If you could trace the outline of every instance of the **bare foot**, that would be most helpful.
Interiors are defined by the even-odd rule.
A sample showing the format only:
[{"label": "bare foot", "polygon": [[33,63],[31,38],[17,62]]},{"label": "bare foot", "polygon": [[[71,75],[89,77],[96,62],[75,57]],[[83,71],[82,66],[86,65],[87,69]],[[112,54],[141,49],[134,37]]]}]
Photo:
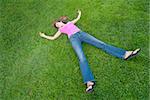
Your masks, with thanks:
[{"label": "bare foot", "polygon": [[133,51],[126,51],[124,58],[125,59],[131,55]]}]

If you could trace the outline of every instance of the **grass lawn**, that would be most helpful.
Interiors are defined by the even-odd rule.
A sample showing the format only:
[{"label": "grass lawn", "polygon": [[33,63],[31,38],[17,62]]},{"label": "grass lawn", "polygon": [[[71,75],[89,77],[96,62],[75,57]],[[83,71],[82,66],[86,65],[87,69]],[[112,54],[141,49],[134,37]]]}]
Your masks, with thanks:
[{"label": "grass lawn", "polygon": [[[0,0],[0,100],[148,100],[149,90],[149,56],[149,17],[149,0]],[[143,49],[138,56],[128,61],[121,60],[106,53],[101,50],[87,44],[83,44],[83,48],[88,60],[96,81],[95,91],[91,94],[85,94],[85,85],[83,84],[78,62],[78,60],[65,34],[55,41],[51,41],[41,38],[37,33],[41,31],[45,32],[49,35],[53,35],[56,30],[50,24],[57,18],[63,15],[67,15],[71,19],[76,17],[77,8],[82,11],[82,16],[80,20],[77,24],[82,30],[109,44],[128,50],[132,50],[139,47]]]}]

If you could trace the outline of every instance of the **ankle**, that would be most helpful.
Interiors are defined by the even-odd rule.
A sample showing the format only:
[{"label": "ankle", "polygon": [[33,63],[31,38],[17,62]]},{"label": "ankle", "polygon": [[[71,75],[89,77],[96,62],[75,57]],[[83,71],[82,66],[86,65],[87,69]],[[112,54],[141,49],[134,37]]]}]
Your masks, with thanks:
[{"label": "ankle", "polygon": [[90,87],[88,86],[94,85],[94,82],[90,81],[87,82],[87,87]]},{"label": "ankle", "polygon": [[124,57],[125,60],[132,52],[133,51],[126,51]]}]

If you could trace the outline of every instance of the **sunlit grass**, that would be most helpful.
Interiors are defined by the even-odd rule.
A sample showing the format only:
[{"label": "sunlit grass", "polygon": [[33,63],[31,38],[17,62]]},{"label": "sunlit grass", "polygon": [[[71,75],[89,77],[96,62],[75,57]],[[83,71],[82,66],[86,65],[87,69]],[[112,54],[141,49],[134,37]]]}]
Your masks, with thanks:
[{"label": "sunlit grass", "polygon": [[[149,64],[148,47],[149,36],[148,27],[149,29],[148,20],[148,0],[42,0],[38,1],[34,0],[1,0],[0,3],[0,65],[0,99],[3,100],[42,100],[103,100],[101,99],[110,100],[148,100],[148,74],[148,62]],[[127,50],[131,50],[139,47],[143,49],[138,56],[129,61],[125,61],[107,54],[101,50],[98,49],[87,44],[83,44],[84,50],[90,64],[90,67],[96,79],[96,84],[95,91],[91,94],[85,94],[85,87],[83,84],[77,58],[66,36],[63,35],[55,41],[49,41],[41,38],[37,33],[40,31],[46,32],[49,36],[54,34],[56,30],[50,25],[58,16],[66,15],[71,19],[75,18],[77,9],[82,10],[82,16],[80,20],[77,24],[83,31],[85,31],[103,41],[112,45],[123,48]]]}]

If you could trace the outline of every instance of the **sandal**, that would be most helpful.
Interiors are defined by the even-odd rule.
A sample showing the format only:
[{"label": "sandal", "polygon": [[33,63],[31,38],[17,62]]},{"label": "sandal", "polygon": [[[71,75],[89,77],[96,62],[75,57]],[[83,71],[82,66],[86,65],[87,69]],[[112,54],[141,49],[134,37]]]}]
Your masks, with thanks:
[{"label": "sandal", "polygon": [[141,48],[137,49],[133,51],[132,52],[128,57],[123,60],[127,60],[134,57],[139,53],[141,49],[139,49]]},{"label": "sandal", "polygon": [[86,89],[86,93],[92,93],[94,90],[95,82],[93,82],[94,84],[87,87]]}]

